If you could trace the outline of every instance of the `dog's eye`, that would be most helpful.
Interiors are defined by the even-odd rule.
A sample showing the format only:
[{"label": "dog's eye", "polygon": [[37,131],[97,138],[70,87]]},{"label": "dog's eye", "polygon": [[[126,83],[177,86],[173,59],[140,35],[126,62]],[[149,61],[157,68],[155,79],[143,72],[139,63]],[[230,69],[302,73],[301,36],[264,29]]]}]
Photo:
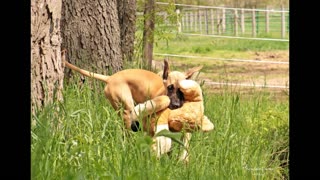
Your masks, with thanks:
[{"label": "dog's eye", "polygon": [[170,92],[174,90],[174,87],[172,83],[171,86],[170,84],[167,88],[169,92],[170,90]]}]

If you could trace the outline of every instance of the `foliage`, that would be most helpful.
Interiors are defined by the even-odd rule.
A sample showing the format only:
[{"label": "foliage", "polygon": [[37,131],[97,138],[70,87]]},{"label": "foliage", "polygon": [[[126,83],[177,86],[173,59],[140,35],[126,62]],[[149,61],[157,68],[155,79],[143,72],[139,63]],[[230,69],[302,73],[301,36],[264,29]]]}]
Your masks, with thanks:
[{"label": "foliage", "polygon": [[[154,38],[155,36],[154,42],[157,46],[157,42],[162,40],[166,42],[167,43],[174,38],[176,33],[177,33],[176,26],[177,28],[177,21],[180,17],[176,14],[174,5],[171,1],[168,6],[156,6],[155,11],[155,27]],[[142,48],[143,37],[144,21],[148,15],[149,14],[143,14],[144,5],[144,1],[139,1],[137,2],[138,6],[138,15],[136,21],[136,31],[135,52],[136,57],[134,58],[138,60],[138,66],[141,66],[142,63],[139,60],[142,56],[143,46]]]}]

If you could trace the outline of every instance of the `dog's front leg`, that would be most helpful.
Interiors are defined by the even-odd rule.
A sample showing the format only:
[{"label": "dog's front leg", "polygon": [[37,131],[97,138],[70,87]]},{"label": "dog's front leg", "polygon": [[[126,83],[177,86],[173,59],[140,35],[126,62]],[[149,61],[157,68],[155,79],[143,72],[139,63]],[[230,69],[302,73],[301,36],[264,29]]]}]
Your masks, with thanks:
[{"label": "dog's front leg", "polygon": [[168,107],[170,103],[170,100],[168,96],[163,95],[161,96],[155,97],[154,99],[148,100],[143,103],[136,105],[131,113],[131,120],[134,121],[138,121],[139,116],[142,115],[144,116],[142,118],[153,114],[162,110]]},{"label": "dog's front leg", "polygon": [[180,160],[186,162],[184,163],[188,163],[189,161],[189,152],[188,154],[190,142],[192,134],[188,132],[186,132],[183,137],[184,148],[182,153],[180,157]]}]

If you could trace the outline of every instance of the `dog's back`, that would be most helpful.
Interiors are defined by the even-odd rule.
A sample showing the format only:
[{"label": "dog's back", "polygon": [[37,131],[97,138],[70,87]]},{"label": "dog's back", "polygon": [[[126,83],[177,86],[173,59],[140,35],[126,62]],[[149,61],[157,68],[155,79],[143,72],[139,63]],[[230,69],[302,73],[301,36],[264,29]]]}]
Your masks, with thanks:
[{"label": "dog's back", "polygon": [[163,83],[163,81],[161,77],[154,73],[153,72],[141,69],[127,69],[118,72],[114,74],[108,79],[107,83],[110,88],[117,88],[119,91],[119,86],[128,86],[132,95],[133,98],[136,103],[141,103],[146,101],[147,100],[152,99],[160,95],[165,95],[166,93],[166,89]]}]

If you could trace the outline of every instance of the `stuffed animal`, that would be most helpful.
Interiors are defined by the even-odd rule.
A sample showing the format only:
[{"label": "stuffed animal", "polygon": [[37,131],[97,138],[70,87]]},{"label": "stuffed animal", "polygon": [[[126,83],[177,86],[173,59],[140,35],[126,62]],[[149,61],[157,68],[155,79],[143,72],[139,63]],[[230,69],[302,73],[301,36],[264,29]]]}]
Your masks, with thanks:
[{"label": "stuffed animal", "polygon": [[172,110],[167,107],[171,100],[166,96],[160,96],[157,101],[150,100],[136,106],[135,109],[136,114],[141,114],[143,110],[145,115],[149,115],[153,113],[151,120],[143,120],[143,126],[145,131],[149,132],[149,134],[153,136],[155,132],[159,132],[158,126],[165,127],[166,124],[170,131],[175,132],[179,132],[183,130],[183,129],[188,132],[199,131],[207,132],[213,130],[214,126],[208,117],[204,115],[204,108],[202,91],[200,85],[196,81],[192,80],[183,80],[178,83],[180,90],[184,95],[185,101],[182,107]]},{"label": "stuffed animal", "polygon": [[183,80],[178,83],[181,92],[184,94],[185,102],[182,107],[177,109],[171,110],[167,108],[157,113],[158,118],[156,124],[159,125],[168,123],[170,131],[179,132],[183,129],[188,132],[199,131],[207,132],[213,130],[214,126],[208,117],[204,115],[204,108],[202,91],[200,85],[196,81],[192,80]]},{"label": "stuffed animal", "polygon": [[[135,115],[143,115],[144,117],[147,115],[151,116],[151,118],[144,118],[143,123],[143,128],[149,135],[153,136],[162,130],[166,129],[175,132],[179,132],[183,130],[187,132],[201,131],[206,132],[213,130],[214,126],[208,117],[204,115],[204,110],[203,97],[201,88],[199,84],[193,80],[183,80],[178,83],[180,90],[183,94],[185,99],[185,102],[182,107],[172,110],[168,108],[170,100],[167,96],[159,96],[156,101],[150,100],[135,106]],[[157,154],[158,158],[163,153],[169,152],[171,145],[171,139],[163,136],[158,136],[154,138],[155,143],[153,147],[152,147]]]}]

